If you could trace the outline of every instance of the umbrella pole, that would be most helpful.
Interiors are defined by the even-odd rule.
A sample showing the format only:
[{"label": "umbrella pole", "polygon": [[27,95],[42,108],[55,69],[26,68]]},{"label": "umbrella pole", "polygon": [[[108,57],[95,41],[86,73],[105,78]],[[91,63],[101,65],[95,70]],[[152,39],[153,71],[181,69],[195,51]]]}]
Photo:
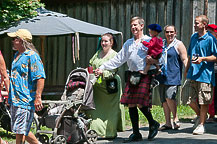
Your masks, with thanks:
[{"label": "umbrella pole", "polygon": [[43,64],[45,62],[44,55],[45,57],[44,50],[44,44],[45,36],[40,36],[41,46],[41,56]]}]

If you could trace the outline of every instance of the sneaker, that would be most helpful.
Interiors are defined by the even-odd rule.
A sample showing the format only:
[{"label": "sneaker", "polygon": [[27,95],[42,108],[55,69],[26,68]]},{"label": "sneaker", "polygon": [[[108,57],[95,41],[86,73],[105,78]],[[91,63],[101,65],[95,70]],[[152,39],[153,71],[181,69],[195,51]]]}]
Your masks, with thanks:
[{"label": "sneaker", "polygon": [[195,120],[195,122],[193,126],[193,130],[194,129],[199,125],[200,121],[200,117],[198,115]]},{"label": "sneaker", "polygon": [[198,125],[194,131],[193,130],[193,135],[200,135],[204,134],[205,130],[204,125],[200,125],[202,124]]}]

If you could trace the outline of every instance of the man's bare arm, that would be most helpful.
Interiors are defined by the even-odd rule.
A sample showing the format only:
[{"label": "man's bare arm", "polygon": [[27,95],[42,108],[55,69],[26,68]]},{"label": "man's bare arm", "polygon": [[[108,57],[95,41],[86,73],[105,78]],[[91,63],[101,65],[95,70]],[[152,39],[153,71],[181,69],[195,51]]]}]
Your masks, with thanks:
[{"label": "man's bare arm", "polygon": [[44,88],[44,85],[45,79],[42,78],[37,80],[37,85],[35,98],[35,102],[34,103],[36,111],[39,111],[43,108],[41,96]]},{"label": "man's bare arm", "polygon": [[217,57],[213,55],[205,57],[198,57],[197,60],[193,61],[191,62],[195,64],[199,64],[203,61],[210,62],[217,62]]},{"label": "man's bare arm", "polygon": [[186,80],[188,70],[189,70],[191,59],[190,61],[190,56],[188,56],[187,63],[186,67],[185,68],[184,77]]}]

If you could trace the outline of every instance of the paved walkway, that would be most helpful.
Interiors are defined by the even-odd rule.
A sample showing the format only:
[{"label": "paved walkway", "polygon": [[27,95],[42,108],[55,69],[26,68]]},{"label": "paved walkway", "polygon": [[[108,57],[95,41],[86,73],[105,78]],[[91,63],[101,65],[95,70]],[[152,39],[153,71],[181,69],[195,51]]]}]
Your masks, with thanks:
[{"label": "paved walkway", "polygon": [[[192,132],[193,131],[192,128],[193,124],[189,123],[181,123],[181,126],[179,130],[174,130],[160,131],[153,141],[149,141],[147,140],[148,132],[148,127],[142,127],[140,130],[143,136],[143,140],[138,142],[133,142],[133,144],[178,144],[217,144],[217,124],[216,122],[214,123],[210,123],[205,125],[206,131],[207,132],[203,135],[193,135]],[[97,144],[108,144],[106,143],[113,144],[117,144],[122,143],[124,139],[128,138],[128,137],[132,132],[132,130],[130,129],[123,132],[119,132],[117,138],[113,140],[107,140],[99,139],[97,142]]]},{"label": "paved walkway", "polygon": [[[138,142],[132,142],[132,144],[178,144],[217,144],[217,122],[213,123],[205,124],[206,132],[204,135],[193,135],[192,132],[193,131],[192,128],[193,124],[191,123],[181,123],[181,126],[179,130],[174,130],[160,131],[153,141],[149,141],[147,140],[148,134],[148,128],[147,126],[140,128],[140,132],[141,132],[143,136],[143,140]],[[123,143],[123,140],[127,138],[133,132],[131,131],[133,130],[129,129],[124,132],[120,132],[119,131],[118,136],[116,139],[112,140],[99,139],[97,142],[97,144],[118,144]],[[15,144],[15,141],[11,142],[8,144]]]}]

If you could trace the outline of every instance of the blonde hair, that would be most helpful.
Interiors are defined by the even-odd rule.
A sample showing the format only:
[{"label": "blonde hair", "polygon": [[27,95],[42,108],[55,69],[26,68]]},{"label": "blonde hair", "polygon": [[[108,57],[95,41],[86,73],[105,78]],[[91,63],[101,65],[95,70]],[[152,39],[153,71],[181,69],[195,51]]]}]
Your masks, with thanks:
[{"label": "blonde hair", "polygon": [[145,23],[143,18],[137,16],[133,17],[132,17],[130,21],[131,24],[133,21],[138,20],[138,21],[140,25],[143,24],[144,26]]},{"label": "blonde hair", "polygon": [[207,26],[209,24],[209,20],[207,16],[205,15],[199,15],[201,16],[197,16],[196,18],[200,18],[202,23],[206,23]]},{"label": "blonde hair", "polygon": [[23,43],[23,47],[26,49],[28,49],[32,50],[38,54],[40,53],[36,50],[36,49],[32,42],[22,39]]}]

